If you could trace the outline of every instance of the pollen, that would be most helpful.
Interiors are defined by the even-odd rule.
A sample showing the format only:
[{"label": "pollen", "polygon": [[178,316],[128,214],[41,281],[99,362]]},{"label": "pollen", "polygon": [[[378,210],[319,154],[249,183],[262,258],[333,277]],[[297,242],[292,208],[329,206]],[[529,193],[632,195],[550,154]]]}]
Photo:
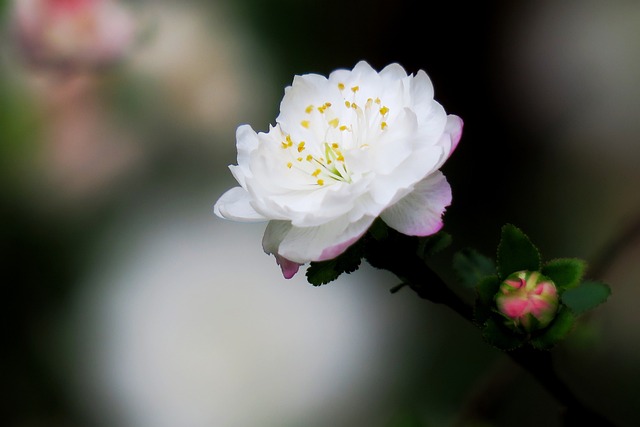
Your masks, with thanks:
[{"label": "pollen", "polygon": [[339,147],[338,143],[335,143],[335,142],[331,144],[331,147],[334,149],[338,149]]},{"label": "pollen", "polygon": [[344,125],[343,125],[338,128],[339,129],[343,131],[347,130],[347,127]]},{"label": "pollen", "polygon": [[384,115],[388,113],[389,112],[389,108],[385,106],[384,106],[382,107],[381,107],[379,111],[381,115]]},{"label": "pollen", "polygon": [[337,118],[335,118],[331,120],[327,123],[330,125],[334,128],[336,128],[337,127],[339,123],[339,119]]},{"label": "pollen", "polygon": [[288,162],[287,165],[288,168],[290,168],[294,165],[293,164],[292,162]]},{"label": "pollen", "polygon": [[318,179],[317,182],[317,184],[321,186],[324,185],[324,180],[320,179]]},{"label": "pollen", "polygon": [[336,159],[336,160],[340,162],[344,162],[344,156],[341,154],[339,154]]},{"label": "pollen", "polygon": [[345,86],[343,83],[338,83],[338,85],[337,85],[339,89],[340,90],[344,90]]},{"label": "pollen", "polygon": [[349,108],[351,107],[351,103],[349,101],[345,101],[345,105],[348,109]]},{"label": "pollen", "polygon": [[290,147],[293,145],[293,142],[290,135],[288,135],[286,136],[287,146]]},{"label": "pollen", "polygon": [[359,90],[359,86],[353,86],[352,88],[351,86],[351,91],[355,93]]},{"label": "pollen", "polygon": [[312,176],[316,177],[321,173],[321,169],[316,169],[312,174]]},{"label": "pollen", "polygon": [[386,129],[388,125],[387,124],[386,122],[381,122],[381,125],[380,126],[382,130]]},{"label": "pollen", "polygon": [[313,156],[310,154],[306,156],[306,160],[309,161],[313,160]]},{"label": "pollen", "polygon": [[308,115],[309,114],[313,111],[313,105],[310,105],[306,107],[305,111]]},{"label": "pollen", "polygon": [[302,162],[303,158],[302,157],[298,157],[296,160],[299,162]]},{"label": "pollen", "polygon": [[356,109],[358,108],[358,106],[355,102],[351,104],[351,108]]},{"label": "pollen", "polygon": [[377,104],[381,104],[381,102],[380,98],[377,98],[373,101]]},{"label": "pollen", "polygon": [[308,129],[310,125],[310,122],[308,120],[304,120],[300,122],[301,126]]},{"label": "pollen", "polygon": [[303,141],[299,143],[297,147],[298,152],[300,152],[304,151],[305,147],[305,142]]}]

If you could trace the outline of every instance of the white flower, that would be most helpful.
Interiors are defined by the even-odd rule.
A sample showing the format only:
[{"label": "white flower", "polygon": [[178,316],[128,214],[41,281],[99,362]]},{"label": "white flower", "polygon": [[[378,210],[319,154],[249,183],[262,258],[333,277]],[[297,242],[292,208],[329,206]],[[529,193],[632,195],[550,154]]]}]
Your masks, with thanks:
[{"label": "white flower", "polygon": [[303,263],[332,259],[343,252],[363,235],[378,216],[389,226],[406,235],[425,236],[436,233],[443,225],[441,217],[451,201],[451,189],[443,174],[438,170],[454,150],[461,136],[463,120],[447,113],[433,98],[433,85],[423,70],[409,76],[399,64],[391,64],[378,73],[362,60],[351,70],[336,70],[327,77],[315,74],[295,76],[292,85],[286,88],[276,123],[267,133],[256,133],[248,124],[237,128],[238,165],[229,166],[240,186],[228,190],[215,204],[214,211],[219,217],[240,221],[269,221],[262,242],[266,253],[275,255],[285,277],[292,277]]}]

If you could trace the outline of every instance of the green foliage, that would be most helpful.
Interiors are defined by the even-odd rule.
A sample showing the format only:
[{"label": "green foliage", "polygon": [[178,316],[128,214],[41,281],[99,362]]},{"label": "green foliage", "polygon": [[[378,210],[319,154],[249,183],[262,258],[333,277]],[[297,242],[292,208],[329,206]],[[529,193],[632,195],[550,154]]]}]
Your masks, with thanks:
[{"label": "green foliage", "polygon": [[605,302],[611,294],[611,289],[607,284],[595,281],[586,281],[578,286],[563,293],[561,300],[574,314],[578,315],[592,309]]},{"label": "green foliage", "polygon": [[575,316],[569,309],[561,306],[555,318],[551,324],[537,335],[531,338],[530,343],[534,348],[542,350],[550,349],[565,337],[571,330],[575,322]]},{"label": "green foliage", "polygon": [[419,238],[417,253],[418,256],[423,259],[426,259],[440,252],[448,247],[452,243],[452,239],[451,235],[445,232],[440,232],[434,235]]},{"label": "green foliage", "polygon": [[499,349],[507,351],[514,350],[522,346],[526,340],[526,336],[517,334],[505,326],[498,318],[492,317],[485,322],[482,328],[482,334],[485,341]]},{"label": "green foliage", "polygon": [[564,258],[562,259],[557,259],[547,262],[542,268],[541,273],[551,279],[560,291],[572,288],[578,285],[582,279],[586,268],[586,264],[583,260],[572,258]]},{"label": "green foliage", "polygon": [[512,273],[523,270],[536,271],[540,271],[541,258],[538,249],[533,245],[528,237],[518,228],[510,224],[503,225],[500,242],[498,246],[497,257],[498,275],[502,280]]},{"label": "green foliage", "polygon": [[460,251],[454,254],[452,261],[453,268],[462,284],[467,287],[473,287],[477,285],[483,277],[495,274],[496,268],[493,260],[481,254],[474,249],[468,248]]},{"label": "green foliage", "polygon": [[362,240],[347,249],[344,253],[333,259],[327,261],[317,262],[311,262],[306,272],[306,276],[309,283],[315,286],[319,286],[335,280],[343,273],[351,273],[355,271],[359,268],[363,254]]},{"label": "green foliage", "polygon": [[[600,282],[589,281],[581,283],[586,269],[586,263],[582,260],[574,258],[564,258],[551,260],[541,265],[541,255],[528,237],[518,227],[508,224],[503,227],[497,253],[497,269],[491,272],[491,260],[472,250],[462,251],[454,255],[453,266],[463,284],[468,286],[475,281],[476,299],[474,310],[474,322],[481,328],[484,339],[492,345],[506,351],[512,350],[524,344],[540,350],[550,349],[563,339],[573,328],[579,315],[596,307],[607,299],[611,292],[609,286]],[[495,301],[501,282],[512,273],[523,270],[537,271],[552,280],[556,286],[560,297],[560,304],[554,320],[547,326],[540,330],[531,333],[511,329],[505,323],[506,317],[498,312]]]}]

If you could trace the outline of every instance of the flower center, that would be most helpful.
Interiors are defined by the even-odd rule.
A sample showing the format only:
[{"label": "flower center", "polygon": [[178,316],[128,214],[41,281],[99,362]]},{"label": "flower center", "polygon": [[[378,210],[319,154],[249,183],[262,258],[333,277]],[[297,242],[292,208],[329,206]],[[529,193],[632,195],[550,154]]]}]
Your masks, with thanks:
[{"label": "flower center", "polygon": [[388,129],[389,108],[383,104],[379,97],[363,99],[359,96],[360,86],[354,86],[347,89],[343,83],[337,83],[343,100],[337,105],[327,100],[319,105],[309,104],[304,110],[303,118],[299,124],[309,136],[309,141],[294,141],[290,134],[286,135],[280,145],[286,154],[285,164],[288,169],[301,171],[304,176],[308,176],[313,186],[322,186],[338,182],[353,183],[353,171],[348,167],[349,159],[370,148],[370,144],[383,132]]}]

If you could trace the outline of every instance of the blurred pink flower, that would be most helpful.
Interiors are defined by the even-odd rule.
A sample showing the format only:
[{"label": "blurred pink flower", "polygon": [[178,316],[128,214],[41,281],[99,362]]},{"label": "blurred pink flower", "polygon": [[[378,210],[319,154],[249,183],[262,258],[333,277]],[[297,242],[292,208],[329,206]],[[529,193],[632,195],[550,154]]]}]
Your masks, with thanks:
[{"label": "blurred pink flower", "polygon": [[14,0],[13,5],[12,26],[13,34],[21,54],[30,64],[42,67],[63,68],[94,68],[109,65],[122,58],[132,43],[134,34],[134,19],[129,10],[120,2],[108,0]]}]

